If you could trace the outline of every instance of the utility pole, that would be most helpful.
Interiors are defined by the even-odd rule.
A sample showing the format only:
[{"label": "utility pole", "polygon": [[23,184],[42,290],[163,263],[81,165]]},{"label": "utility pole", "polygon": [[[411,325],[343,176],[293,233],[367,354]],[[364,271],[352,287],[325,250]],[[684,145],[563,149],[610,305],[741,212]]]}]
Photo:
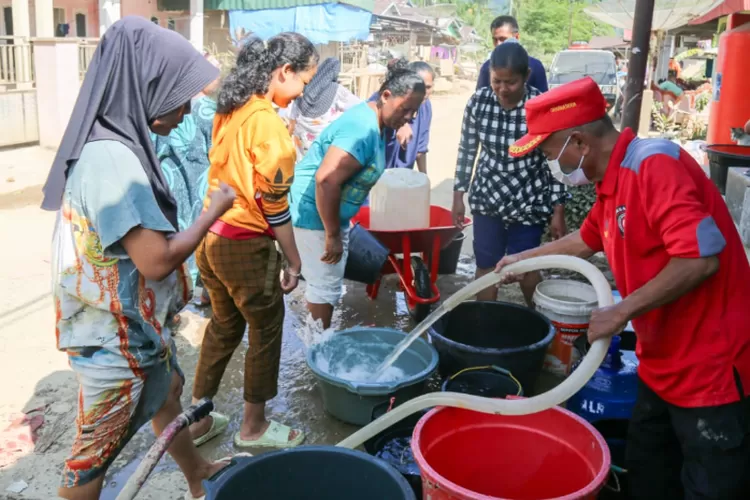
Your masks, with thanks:
[{"label": "utility pole", "polygon": [[636,131],[639,127],[642,99],[650,46],[652,22],[655,0],[636,0],[631,43],[631,54],[628,67],[628,75],[625,92],[623,108],[623,115],[621,124],[622,128],[628,127]]},{"label": "utility pole", "polygon": [[569,4],[570,16],[569,20],[568,41],[568,48],[570,48],[572,44],[573,40],[573,31],[574,11],[575,13],[574,6],[574,0],[570,0]]}]

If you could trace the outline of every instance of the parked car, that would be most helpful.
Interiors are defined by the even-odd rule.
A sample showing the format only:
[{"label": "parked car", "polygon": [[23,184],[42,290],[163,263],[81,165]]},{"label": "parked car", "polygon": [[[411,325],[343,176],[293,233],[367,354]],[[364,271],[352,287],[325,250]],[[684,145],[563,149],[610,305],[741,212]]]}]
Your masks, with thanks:
[{"label": "parked car", "polygon": [[615,57],[612,52],[602,50],[580,49],[567,49],[556,54],[548,73],[549,88],[553,88],[587,76],[591,77],[599,86],[610,107],[614,105],[620,92],[617,79],[617,70]]}]

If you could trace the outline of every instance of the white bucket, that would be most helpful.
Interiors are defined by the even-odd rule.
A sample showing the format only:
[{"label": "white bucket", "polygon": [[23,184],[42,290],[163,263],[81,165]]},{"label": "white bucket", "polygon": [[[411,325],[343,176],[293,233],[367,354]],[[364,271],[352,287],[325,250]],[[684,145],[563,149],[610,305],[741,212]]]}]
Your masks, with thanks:
[{"label": "white bucket", "polygon": [[560,376],[567,376],[570,372],[571,368],[580,358],[581,354],[574,346],[574,342],[582,335],[587,334],[591,313],[598,305],[596,290],[590,285],[581,282],[570,280],[548,280],[540,283],[537,287],[533,297],[533,301],[538,311],[549,319],[556,330],[556,335],[547,352],[544,364],[544,370]]}]

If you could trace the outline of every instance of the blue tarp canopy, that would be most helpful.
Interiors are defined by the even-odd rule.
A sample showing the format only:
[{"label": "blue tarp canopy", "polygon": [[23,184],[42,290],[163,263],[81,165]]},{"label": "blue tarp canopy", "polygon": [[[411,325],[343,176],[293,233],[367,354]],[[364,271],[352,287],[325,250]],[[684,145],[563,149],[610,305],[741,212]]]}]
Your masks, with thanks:
[{"label": "blue tarp canopy", "polygon": [[315,44],[326,44],[330,42],[346,42],[354,40],[365,40],[369,37],[372,13],[362,9],[345,4],[334,3],[309,5],[286,8],[261,10],[229,10],[229,20],[231,37],[236,40],[236,34],[240,28],[265,40],[282,32],[296,32],[305,36]]}]

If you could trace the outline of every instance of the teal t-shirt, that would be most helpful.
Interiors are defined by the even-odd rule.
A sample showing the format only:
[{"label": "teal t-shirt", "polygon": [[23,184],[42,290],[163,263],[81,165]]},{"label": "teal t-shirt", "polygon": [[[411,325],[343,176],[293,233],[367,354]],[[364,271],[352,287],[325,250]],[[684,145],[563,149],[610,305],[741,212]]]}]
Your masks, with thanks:
[{"label": "teal t-shirt", "polygon": [[330,147],[334,146],[351,154],[362,166],[361,170],[346,182],[342,188],[340,213],[341,227],[348,227],[351,218],[355,216],[385,169],[385,141],[380,129],[375,111],[365,102],[348,110],[324,130],[313,143],[305,157],[295,167],[295,176],[290,193],[290,202],[293,225],[300,228],[316,230],[325,230],[316,206],[315,181],[316,173]]},{"label": "teal t-shirt", "polygon": [[667,80],[658,85],[661,90],[672,92],[675,96],[679,97],[683,94],[683,90],[679,86],[672,82]]}]

